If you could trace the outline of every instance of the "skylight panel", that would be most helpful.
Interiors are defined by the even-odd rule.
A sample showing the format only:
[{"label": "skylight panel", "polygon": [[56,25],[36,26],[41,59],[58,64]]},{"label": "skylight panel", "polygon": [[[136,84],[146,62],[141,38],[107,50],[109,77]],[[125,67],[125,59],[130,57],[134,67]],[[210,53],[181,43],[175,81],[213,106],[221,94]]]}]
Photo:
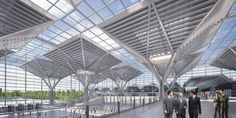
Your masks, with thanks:
[{"label": "skylight panel", "polygon": [[236,11],[236,4],[234,4],[231,9],[230,11],[230,15],[232,13],[235,13]]},{"label": "skylight panel", "polygon": [[38,44],[36,45],[40,45],[44,42],[41,42],[39,39],[35,38],[32,40],[31,39],[31,43]]},{"label": "skylight panel", "polygon": [[56,44],[60,44],[61,42],[55,39],[51,39],[53,40],[49,40],[53,43]]},{"label": "skylight panel", "polygon": [[88,18],[96,24],[98,24],[102,22],[103,20],[96,14],[94,14],[92,15]]},{"label": "skylight panel", "polygon": [[112,44],[111,46],[115,48],[119,48],[120,46],[117,44]]},{"label": "skylight panel", "polygon": [[115,1],[108,5],[108,6],[114,14],[117,14],[124,10],[124,8],[122,4],[119,0],[117,0]]},{"label": "skylight panel", "polygon": [[91,28],[93,25],[89,20],[85,19],[81,22],[80,21],[81,25],[82,25],[87,28]]},{"label": "skylight panel", "polygon": [[54,6],[48,11],[48,12],[58,18],[61,18],[66,14],[64,13],[60,10]]},{"label": "skylight panel", "polygon": [[59,35],[55,37],[55,39],[61,42],[65,41],[66,39]]},{"label": "skylight panel", "polygon": [[46,0],[31,0],[31,1],[39,6],[45,10],[47,10],[53,5],[50,3]]},{"label": "skylight panel", "polygon": [[121,3],[122,1],[126,8],[127,8],[139,2],[139,0],[121,0]]},{"label": "skylight panel", "polygon": [[62,31],[58,28],[52,25],[51,26],[50,25],[48,29],[53,32],[57,34],[60,34]]},{"label": "skylight panel", "polygon": [[57,7],[63,11],[63,12],[68,13],[72,10],[73,10],[73,7],[68,3],[64,0],[59,0],[56,4]]},{"label": "skylight panel", "polygon": [[90,31],[97,35],[99,35],[103,33],[103,31],[99,29],[99,28],[95,26],[95,28],[94,26],[91,30],[90,28]]},{"label": "skylight panel", "polygon": [[105,49],[109,50],[114,49],[112,47],[108,45],[108,46],[105,47]]},{"label": "skylight panel", "polygon": [[63,35],[63,37],[68,39],[72,37],[72,36],[65,32],[64,32],[60,34],[62,37]]},{"label": "skylight panel", "polygon": [[54,36],[58,35],[48,30],[46,30],[42,33],[44,34],[51,38],[56,37]]},{"label": "skylight panel", "polygon": [[100,38],[96,37],[92,39],[91,40],[97,43],[102,41]]},{"label": "skylight panel", "polygon": [[[59,0],[48,0],[49,2],[53,4]],[[36,0],[38,1],[40,0]]]},{"label": "skylight panel", "polygon": [[105,5],[102,0],[86,0],[87,3],[96,11],[97,11],[105,6]]},{"label": "skylight panel", "polygon": [[76,30],[73,28],[69,28],[66,32],[71,35],[74,36],[80,33],[80,32]]},{"label": "skylight panel", "polygon": [[89,31],[85,31],[84,34],[86,36],[91,39],[94,37],[95,37],[95,35]]},{"label": "skylight panel", "polygon": [[110,37],[108,36],[104,33],[105,34],[100,35],[99,37],[104,40],[108,39]]},{"label": "skylight panel", "polygon": [[64,22],[59,20],[60,21],[57,21],[54,25],[64,31],[70,28],[70,26],[65,23]]},{"label": "skylight panel", "polygon": [[75,27],[75,28],[81,32],[85,30],[85,28],[81,25],[79,23],[73,27]]},{"label": "skylight panel", "polygon": [[39,37],[46,40],[50,40],[51,38],[43,34],[39,34],[38,37]]},{"label": "skylight panel", "polygon": [[72,26],[74,26],[77,22],[69,16],[66,17],[62,20]]},{"label": "skylight panel", "polygon": [[36,43],[29,42],[28,45],[30,45],[30,46],[35,48],[39,46],[40,45],[34,44]]},{"label": "skylight panel", "polygon": [[86,16],[88,17],[89,16],[95,12],[84,2],[81,2],[77,7],[77,9],[81,12]]},{"label": "skylight panel", "polygon": [[106,5],[107,5],[114,1],[115,0],[103,0]]},{"label": "skylight panel", "polygon": [[80,21],[84,19],[84,16],[79,13],[78,11],[73,11],[75,12],[72,12],[69,16],[75,20],[79,22]]},{"label": "skylight panel", "polygon": [[107,46],[108,44],[104,42],[100,42],[99,45],[101,45],[103,47]]},{"label": "skylight panel", "polygon": [[108,39],[104,41],[111,45],[117,43],[111,39]]},{"label": "skylight panel", "polygon": [[97,12],[101,17],[105,20],[113,16],[113,15],[106,6],[105,8],[104,8]]}]

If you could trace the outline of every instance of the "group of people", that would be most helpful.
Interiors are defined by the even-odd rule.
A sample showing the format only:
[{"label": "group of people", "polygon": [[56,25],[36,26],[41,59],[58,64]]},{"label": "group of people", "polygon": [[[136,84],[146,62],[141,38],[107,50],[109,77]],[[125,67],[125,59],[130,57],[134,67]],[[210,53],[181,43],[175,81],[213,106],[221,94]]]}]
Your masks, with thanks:
[{"label": "group of people", "polygon": [[184,98],[183,93],[179,93],[177,99],[174,98],[172,91],[167,91],[167,96],[163,101],[163,107],[165,118],[172,118],[174,111],[176,114],[177,118],[186,118],[186,112],[188,107],[188,109],[190,118],[198,118],[198,114],[201,114],[201,104],[200,99],[201,98],[197,97],[196,92],[192,90],[191,92],[190,90],[190,96],[188,101]]},{"label": "group of people", "polygon": [[[163,107],[165,118],[172,118],[174,112],[176,113],[176,117],[179,118],[186,118],[186,112],[188,108],[189,116],[191,118],[198,118],[198,115],[201,114],[201,106],[200,97],[198,97],[196,92],[195,90],[191,90],[189,93],[189,97],[188,101],[184,98],[183,93],[179,93],[177,99],[174,98],[172,91],[168,90],[170,91],[167,91],[167,96],[163,101]],[[220,90],[222,91],[217,91],[215,96],[214,103],[215,109],[214,118],[228,118],[228,111],[229,103],[228,105],[229,99],[229,97],[228,96],[224,94],[224,90]]]},{"label": "group of people", "polygon": [[228,101],[229,103],[229,98],[228,96],[224,94],[224,90],[219,90],[221,91],[217,91],[214,98],[214,105],[215,109],[214,118],[228,118],[228,110],[229,106]]}]

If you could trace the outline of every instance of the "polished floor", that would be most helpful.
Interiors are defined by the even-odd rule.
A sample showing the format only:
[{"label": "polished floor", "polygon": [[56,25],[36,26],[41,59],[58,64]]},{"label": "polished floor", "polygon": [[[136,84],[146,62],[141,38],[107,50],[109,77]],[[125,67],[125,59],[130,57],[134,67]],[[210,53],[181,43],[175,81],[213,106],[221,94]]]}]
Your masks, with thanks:
[{"label": "polished floor", "polygon": [[[124,112],[120,114],[115,115],[106,117],[107,118],[164,118],[163,114],[162,103],[160,102],[153,104],[143,107],[136,109],[130,111]],[[213,118],[214,111],[213,104],[212,102],[208,101],[203,101],[201,102],[202,108],[202,113],[199,118]],[[235,112],[236,106],[236,102],[230,102],[229,114],[229,118],[236,118],[236,110]],[[189,118],[187,113],[187,118]],[[175,118],[175,117],[176,116],[172,117]]]}]

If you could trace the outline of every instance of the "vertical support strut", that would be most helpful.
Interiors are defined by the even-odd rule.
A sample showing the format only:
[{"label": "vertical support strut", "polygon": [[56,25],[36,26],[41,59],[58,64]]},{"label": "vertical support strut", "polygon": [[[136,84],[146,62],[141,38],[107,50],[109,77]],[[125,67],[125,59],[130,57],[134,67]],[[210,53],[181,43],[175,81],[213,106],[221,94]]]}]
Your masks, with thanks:
[{"label": "vertical support strut", "polygon": [[162,100],[163,100],[164,96],[164,81],[162,81],[160,82],[159,93],[159,99]]},{"label": "vertical support strut", "polygon": [[5,79],[4,83],[5,81],[4,85],[5,83],[4,88],[5,88],[4,93],[5,93],[4,96],[4,105],[6,108],[6,103],[7,97],[6,96],[6,92],[7,86],[6,88],[7,75],[6,76],[7,72],[6,73],[7,69],[7,64],[6,66],[7,62],[7,59],[6,54],[7,56],[6,51],[6,47],[4,53],[5,56],[4,60],[5,64],[4,63],[5,69],[5,76],[4,74],[5,78],[3,79]]}]

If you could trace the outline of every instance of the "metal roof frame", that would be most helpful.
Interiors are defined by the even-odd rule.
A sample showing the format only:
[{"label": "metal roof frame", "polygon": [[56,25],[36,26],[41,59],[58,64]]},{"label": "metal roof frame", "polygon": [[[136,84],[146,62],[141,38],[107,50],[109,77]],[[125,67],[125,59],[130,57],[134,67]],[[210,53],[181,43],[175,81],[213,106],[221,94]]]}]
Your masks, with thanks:
[{"label": "metal roof frame", "polygon": [[123,90],[126,85],[129,80],[130,82],[130,80],[135,78],[142,74],[142,72],[141,71],[134,68],[128,65],[123,65],[121,66],[115,67],[107,70],[102,73],[105,76],[111,79],[115,82],[119,89]]},{"label": "metal roof frame", "polygon": [[4,17],[1,17],[0,20],[0,37],[4,36],[30,28],[53,20],[53,17],[49,15],[45,12],[41,13],[43,11],[41,10],[35,10],[41,8],[37,7],[28,6],[33,4],[27,4],[26,5],[27,1],[19,0],[3,0],[1,1],[0,2],[0,15]]},{"label": "metal roof frame", "polygon": [[214,59],[210,65],[217,67],[222,68],[228,69],[236,71],[236,45],[226,48],[215,60]]},{"label": "metal roof frame", "polygon": [[[104,32],[114,39],[118,44],[136,57],[140,62],[145,64],[154,74],[158,80],[160,84],[161,93],[160,98],[164,97],[163,96],[163,84],[172,72],[176,75],[174,67],[177,62],[183,60],[186,55],[191,55],[203,47],[209,44],[213,38],[214,35],[218,29],[223,20],[226,16],[231,7],[234,2],[233,0],[225,1],[221,0],[201,1],[198,0],[194,1],[186,1],[182,0],[178,1],[170,1],[172,0],[164,1],[160,0],[158,1],[153,0],[149,1],[144,1],[136,5],[129,10],[125,11],[105,22],[98,25]],[[159,70],[154,64],[150,62],[149,57],[151,54],[155,54],[170,53],[171,52],[172,56],[170,60],[165,67],[164,76],[160,74]],[[187,66],[181,68],[186,71]]]},{"label": "metal roof frame", "polygon": [[[19,67],[39,77],[44,80],[44,81],[50,89],[54,89],[61,79],[62,79],[67,76],[71,75],[73,72],[73,71],[62,65],[61,65],[54,61],[48,59],[36,58],[30,61],[25,64],[24,64]],[[53,81],[55,82],[52,82]]]},{"label": "metal roof frame", "polygon": [[100,78],[102,77],[98,74],[110,68],[115,65],[119,64],[121,61],[102,49],[98,47],[93,43],[89,42],[87,39],[87,37],[82,34],[73,37],[65,42],[64,42],[54,49],[44,54],[44,55],[50,59],[55,61],[69,68],[75,73],[76,77],[85,87],[97,81],[96,78]]}]

